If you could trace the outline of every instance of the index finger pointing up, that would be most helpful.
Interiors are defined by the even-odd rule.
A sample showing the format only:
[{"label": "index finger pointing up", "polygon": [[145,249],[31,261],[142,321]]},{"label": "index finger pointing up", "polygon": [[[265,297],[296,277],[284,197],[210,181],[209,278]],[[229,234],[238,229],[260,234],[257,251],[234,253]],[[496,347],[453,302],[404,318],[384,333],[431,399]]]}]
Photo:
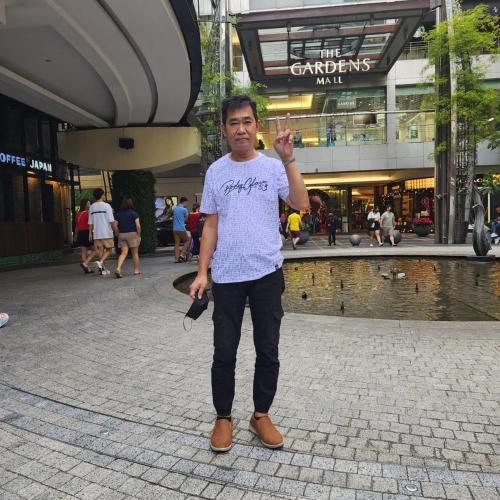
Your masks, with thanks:
[{"label": "index finger pointing up", "polygon": [[276,131],[277,133],[281,132],[281,128],[280,124],[279,117],[276,117],[275,123],[276,125]]}]

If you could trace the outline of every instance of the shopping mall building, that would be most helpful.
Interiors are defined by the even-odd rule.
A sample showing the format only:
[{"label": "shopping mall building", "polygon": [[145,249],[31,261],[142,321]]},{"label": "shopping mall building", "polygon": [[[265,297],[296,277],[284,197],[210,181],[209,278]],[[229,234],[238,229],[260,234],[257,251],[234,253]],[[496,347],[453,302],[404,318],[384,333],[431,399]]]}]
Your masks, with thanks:
[{"label": "shopping mall building", "polygon": [[[435,27],[438,2],[429,0],[342,2],[317,2],[306,0],[240,0],[232,4],[239,23],[232,36],[233,65],[238,71],[238,79],[244,83],[251,81],[264,85],[263,91],[269,98],[269,119],[263,123],[260,136],[266,148],[271,148],[274,138],[274,117],[291,113],[295,136],[296,156],[308,188],[319,190],[329,196],[329,205],[339,211],[345,231],[360,229],[371,206],[391,204],[404,225],[411,228],[411,220],[423,214],[433,216],[434,194],[434,162],[433,158],[435,127],[434,110],[425,108],[425,97],[433,88],[426,84],[434,69],[428,67],[426,44],[422,40],[422,33]],[[488,150],[485,143],[479,146],[477,176],[491,170],[500,171],[500,150]],[[500,64],[489,63],[485,85],[500,90]],[[266,149],[266,153],[273,155],[272,149]]]},{"label": "shopping mall building", "polygon": [[198,131],[187,124],[186,117],[195,103],[201,84],[201,53],[197,14],[192,2],[149,0],[145,9],[142,2],[123,2],[119,0],[52,1],[38,0],[1,0],[0,5],[0,267],[49,260],[61,255],[71,245],[75,210],[75,194],[84,184],[84,172],[91,172],[94,186],[102,186],[109,177],[101,172],[129,169],[148,169],[156,173],[200,161]]}]

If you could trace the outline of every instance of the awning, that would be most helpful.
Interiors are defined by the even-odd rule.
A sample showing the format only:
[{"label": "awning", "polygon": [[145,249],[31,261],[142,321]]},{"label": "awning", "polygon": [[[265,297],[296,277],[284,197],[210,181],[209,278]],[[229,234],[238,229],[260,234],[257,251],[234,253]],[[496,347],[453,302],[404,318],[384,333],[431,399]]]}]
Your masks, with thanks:
[{"label": "awning", "polygon": [[398,1],[346,4],[321,7],[252,12],[238,16],[237,30],[251,80],[267,85],[270,92],[285,88],[297,90],[332,84],[348,84],[358,81],[365,81],[368,75],[385,75],[398,58],[406,42],[410,40],[430,9],[431,0],[403,0]]}]

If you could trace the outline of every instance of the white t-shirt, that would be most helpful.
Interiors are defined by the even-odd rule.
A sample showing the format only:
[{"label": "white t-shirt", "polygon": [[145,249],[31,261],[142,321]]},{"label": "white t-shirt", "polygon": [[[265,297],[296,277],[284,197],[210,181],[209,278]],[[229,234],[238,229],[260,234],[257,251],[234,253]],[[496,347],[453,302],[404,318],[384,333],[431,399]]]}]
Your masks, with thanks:
[{"label": "white t-shirt", "polygon": [[381,217],[379,212],[370,211],[367,218],[368,220],[373,219],[378,222],[379,222]]},{"label": "white t-shirt", "polygon": [[100,201],[102,202],[95,202],[90,206],[88,223],[93,226],[93,236],[94,240],[99,239],[108,239],[113,238],[113,232],[111,224],[114,220],[113,212],[111,207],[108,203]]},{"label": "white t-shirt", "polygon": [[212,277],[215,283],[229,283],[256,280],[279,269],[282,265],[283,259],[281,252],[282,242],[277,222],[279,215],[279,198],[286,200],[289,193],[288,179],[283,163],[260,153],[254,160],[243,162],[233,162],[228,154],[213,163],[208,170],[206,175],[200,211],[205,214],[218,214],[217,244],[212,263]]}]

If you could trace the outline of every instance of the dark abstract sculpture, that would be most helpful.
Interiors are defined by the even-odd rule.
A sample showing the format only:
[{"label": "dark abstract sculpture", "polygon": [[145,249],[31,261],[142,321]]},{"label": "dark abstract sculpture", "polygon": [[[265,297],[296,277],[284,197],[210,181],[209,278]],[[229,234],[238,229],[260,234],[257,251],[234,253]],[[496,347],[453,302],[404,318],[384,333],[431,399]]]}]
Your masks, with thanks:
[{"label": "dark abstract sculpture", "polygon": [[484,222],[485,210],[482,201],[481,194],[478,188],[474,184],[472,193],[473,203],[472,210],[474,214],[473,245],[474,250],[477,256],[486,256],[491,248],[490,240],[486,231]]}]

